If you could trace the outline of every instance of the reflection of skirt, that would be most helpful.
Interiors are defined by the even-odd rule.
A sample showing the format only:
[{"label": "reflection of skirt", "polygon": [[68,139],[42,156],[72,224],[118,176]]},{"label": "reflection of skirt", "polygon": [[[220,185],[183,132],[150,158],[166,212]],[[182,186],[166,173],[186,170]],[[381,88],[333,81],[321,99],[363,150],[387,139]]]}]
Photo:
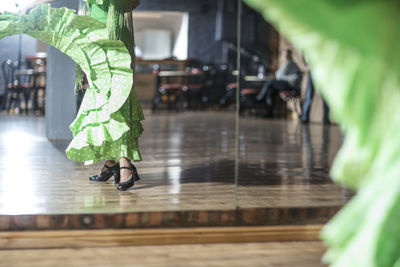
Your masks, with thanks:
[{"label": "reflection of skirt", "polygon": [[28,16],[10,13],[0,14],[0,38],[9,35],[24,33],[50,44],[69,56],[80,66],[87,76],[89,86],[86,92],[77,116],[70,128],[74,136],[66,152],[70,159],[87,163],[94,163],[100,160],[118,160],[121,156],[136,161],[142,160],[138,148],[138,138],[143,130],[140,121],[144,119],[141,107],[133,88],[133,75],[131,67],[131,56],[122,42],[109,40],[105,24],[89,17],[76,15],[73,11],[65,8],[55,9],[46,4],[37,6]]}]

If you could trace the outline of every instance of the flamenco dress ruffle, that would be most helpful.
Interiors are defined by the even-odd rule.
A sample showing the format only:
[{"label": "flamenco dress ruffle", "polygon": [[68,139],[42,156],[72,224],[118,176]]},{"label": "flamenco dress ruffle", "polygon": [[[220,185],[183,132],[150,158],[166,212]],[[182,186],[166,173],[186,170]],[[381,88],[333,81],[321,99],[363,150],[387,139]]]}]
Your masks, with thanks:
[{"label": "flamenco dress ruffle", "polygon": [[80,66],[87,77],[88,87],[76,118],[70,126],[73,135],[73,139],[65,152],[69,158],[76,161],[80,161],[90,164],[102,160],[117,160],[121,157],[126,157],[135,161],[141,160],[138,144],[138,139],[143,131],[140,121],[145,119],[137,97],[133,89],[133,72],[131,66],[131,56],[123,42],[109,39],[105,24],[91,17],[77,15],[71,10],[64,8],[52,8],[46,4],[41,4],[27,15],[10,13],[0,14],[0,38],[10,35],[23,33],[29,35],[53,46],[69,56]]}]

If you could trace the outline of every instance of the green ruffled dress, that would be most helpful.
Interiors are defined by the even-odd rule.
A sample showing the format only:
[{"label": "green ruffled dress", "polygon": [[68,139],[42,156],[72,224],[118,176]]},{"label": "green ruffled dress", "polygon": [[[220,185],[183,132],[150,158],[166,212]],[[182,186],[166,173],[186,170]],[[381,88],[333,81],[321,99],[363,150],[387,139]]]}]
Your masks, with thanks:
[{"label": "green ruffled dress", "polygon": [[[134,48],[132,17],[131,12],[123,14],[124,9],[118,5],[119,1],[113,0],[97,1],[90,1],[92,17],[75,15],[74,11],[64,8],[52,8],[47,4],[42,4],[38,6],[27,15],[6,12],[0,15],[0,39],[6,36],[23,33],[43,41],[53,46],[69,56],[77,63],[86,75],[89,84],[76,118],[70,126],[74,138],[65,152],[70,159],[90,164],[102,160],[117,160],[121,157],[126,157],[134,161],[140,161],[141,157],[138,146],[138,139],[143,129],[140,121],[145,119],[133,86]],[[107,16],[108,11],[112,11],[112,16]],[[129,23],[124,17],[131,19]]]},{"label": "green ruffled dress", "polygon": [[[110,93],[106,101],[105,105],[114,106],[122,105],[119,109],[111,114],[106,114],[109,119],[104,121],[100,116],[103,112],[103,108],[88,111],[88,103],[96,102],[96,95],[91,93],[86,93],[82,106],[77,117],[70,127],[74,135],[74,139],[71,143],[66,152],[70,159],[78,161],[85,161],[86,164],[94,163],[100,160],[114,160],[119,161],[119,157],[126,157],[134,161],[140,161],[141,157],[138,145],[138,138],[142,134],[143,130],[140,120],[144,120],[142,109],[134,90],[133,83],[130,92],[126,99],[121,99],[117,97],[113,98],[112,93],[115,88],[111,88]],[[98,20],[107,25],[108,34],[109,40],[121,40],[129,52],[131,59],[131,69],[135,69],[134,39],[132,14],[130,9],[120,3],[131,1],[108,0],[87,0],[90,5],[90,16]],[[88,131],[83,126],[84,125],[89,126]],[[122,103],[116,103],[116,101],[125,101]]]}]

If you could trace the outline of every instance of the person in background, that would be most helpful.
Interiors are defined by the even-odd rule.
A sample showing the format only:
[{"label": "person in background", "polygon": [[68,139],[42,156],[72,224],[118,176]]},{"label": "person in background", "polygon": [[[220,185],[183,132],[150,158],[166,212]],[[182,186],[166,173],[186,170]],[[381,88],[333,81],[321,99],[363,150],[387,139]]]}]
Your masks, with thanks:
[{"label": "person in background", "polygon": [[272,117],[273,111],[273,96],[277,93],[283,91],[289,91],[294,90],[300,92],[300,87],[301,79],[302,75],[300,70],[296,63],[293,61],[292,54],[292,50],[286,50],[283,55],[285,59],[285,62],[278,69],[275,74],[275,79],[266,82],[257,96],[256,99],[259,102],[265,101],[267,109],[267,117]]},{"label": "person in background", "polygon": [[[309,71],[309,74],[307,80],[306,90],[304,102],[303,101],[302,114],[300,120],[303,124],[309,123],[310,112],[313,98],[314,96],[314,86],[311,73]],[[322,98],[323,104],[323,123],[326,125],[330,125],[329,112],[329,107],[324,99],[325,98]]]}]

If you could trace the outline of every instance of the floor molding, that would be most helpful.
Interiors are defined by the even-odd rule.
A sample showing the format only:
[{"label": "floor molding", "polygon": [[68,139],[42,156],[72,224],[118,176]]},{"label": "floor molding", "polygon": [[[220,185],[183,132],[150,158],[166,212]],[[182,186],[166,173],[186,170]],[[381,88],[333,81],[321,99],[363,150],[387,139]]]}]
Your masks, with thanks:
[{"label": "floor molding", "polygon": [[227,227],[243,227],[293,225],[311,225],[326,224],[341,208],[341,206],[317,206],[315,207],[270,207],[248,208],[239,208],[223,210],[205,210],[199,209],[195,210],[155,211],[123,213],[109,213],[105,211],[101,213],[73,214],[44,214],[22,215],[0,215],[0,231],[33,231],[86,230],[115,229],[176,228]]},{"label": "floor molding", "polygon": [[299,225],[297,226],[269,226],[247,227],[225,227],[191,228],[155,229],[132,229],[88,230],[46,231],[1,232],[0,233],[0,249],[33,249],[56,248],[110,247],[117,246],[156,245],[193,244],[220,243],[261,242],[309,241],[318,241],[322,225]]}]

